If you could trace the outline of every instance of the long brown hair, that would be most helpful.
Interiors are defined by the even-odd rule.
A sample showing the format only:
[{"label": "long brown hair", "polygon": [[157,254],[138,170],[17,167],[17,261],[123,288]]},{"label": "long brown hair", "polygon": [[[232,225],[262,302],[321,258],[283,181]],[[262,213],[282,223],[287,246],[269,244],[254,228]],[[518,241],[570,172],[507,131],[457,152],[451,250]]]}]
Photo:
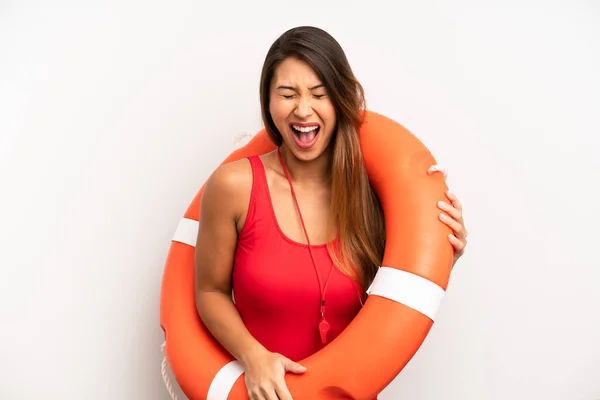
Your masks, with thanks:
[{"label": "long brown hair", "polygon": [[289,57],[293,57],[303,61],[310,65],[325,85],[336,111],[337,121],[336,131],[331,143],[332,157],[330,168],[332,191],[329,226],[330,233],[338,235],[339,247],[335,249],[332,243],[328,243],[328,248],[337,269],[358,280],[365,289],[370,284],[382,260],[385,246],[385,229],[382,209],[378,199],[371,186],[364,166],[358,131],[363,122],[363,111],[366,107],[363,88],[355,77],[344,52],[339,44],[330,34],[316,27],[303,26],[290,29],[281,35],[272,45],[265,58],[260,81],[260,98],[263,122],[270,137],[277,146],[282,145],[282,138],[269,113],[270,85],[276,69],[281,62]]}]

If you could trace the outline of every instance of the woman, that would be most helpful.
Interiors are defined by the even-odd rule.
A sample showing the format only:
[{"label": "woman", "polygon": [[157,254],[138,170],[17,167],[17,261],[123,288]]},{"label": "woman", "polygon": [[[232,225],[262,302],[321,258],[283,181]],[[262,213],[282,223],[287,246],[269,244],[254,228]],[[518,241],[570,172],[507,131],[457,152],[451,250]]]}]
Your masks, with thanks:
[{"label": "woman", "polygon": [[[271,153],[226,164],[218,168],[207,182],[202,201],[196,259],[196,295],[198,314],[215,338],[244,366],[249,397],[253,400],[292,400],[284,379],[285,372],[301,374],[306,369],[296,362],[311,355],[333,340],[352,320],[361,308],[365,293],[382,261],[385,244],[385,234],[382,210],[364,169],[358,134],[364,105],[363,89],[354,76],[342,48],[328,33],[313,27],[298,27],[288,31],[275,41],[266,56],[260,83],[260,97],[263,120],[268,133],[278,148]],[[440,219],[455,232],[448,238],[455,249],[454,263],[463,253],[466,235],[458,199],[449,193],[449,203],[440,203]]]}]

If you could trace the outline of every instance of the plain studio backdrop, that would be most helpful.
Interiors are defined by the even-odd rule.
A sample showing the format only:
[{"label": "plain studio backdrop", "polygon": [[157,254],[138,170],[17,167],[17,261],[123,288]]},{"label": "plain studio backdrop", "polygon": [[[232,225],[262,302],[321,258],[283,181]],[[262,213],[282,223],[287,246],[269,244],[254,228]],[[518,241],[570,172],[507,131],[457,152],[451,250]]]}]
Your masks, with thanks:
[{"label": "plain studio backdrop", "polygon": [[284,31],[296,25],[316,25],[329,31],[344,46],[354,71],[366,89],[369,108],[394,118],[418,136],[450,172],[449,185],[463,202],[469,237],[468,250],[455,269],[437,321],[420,350],[381,399],[451,400],[600,400],[600,315],[599,208],[600,160],[600,5],[592,1],[438,1],[303,1],[209,2],[177,0],[173,1],[53,2],[1,1],[0,10],[0,399],[168,399],[160,374],[162,332],[159,326],[159,296],[164,263],[175,227],[197,190],[219,163],[235,148],[235,136],[260,130],[258,86],[261,65],[269,46]]}]

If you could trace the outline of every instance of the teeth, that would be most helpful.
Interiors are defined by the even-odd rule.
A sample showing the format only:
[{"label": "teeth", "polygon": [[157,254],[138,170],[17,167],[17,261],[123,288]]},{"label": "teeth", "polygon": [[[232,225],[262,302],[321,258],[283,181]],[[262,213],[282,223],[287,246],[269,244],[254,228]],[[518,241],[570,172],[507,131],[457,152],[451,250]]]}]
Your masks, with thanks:
[{"label": "teeth", "polygon": [[305,127],[295,126],[297,125],[292,125],[294,129],[300,132],[304,132],[304,133],[312,131],[317,129],[319,127],[317,126]]}]

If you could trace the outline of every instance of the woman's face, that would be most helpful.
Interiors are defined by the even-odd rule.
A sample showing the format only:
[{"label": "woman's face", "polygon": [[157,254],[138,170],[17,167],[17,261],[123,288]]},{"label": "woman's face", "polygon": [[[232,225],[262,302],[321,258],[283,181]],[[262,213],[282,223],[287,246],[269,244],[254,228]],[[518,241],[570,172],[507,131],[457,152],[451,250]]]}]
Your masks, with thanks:
[{"label": "woman's face", "polygon": [[271,82],[269,110],[274,123],[281,134],[285,145],[298,160],[309,161],[316,159],[324,153],[332,139],[336,125],[336,115],[334,107],[323,84],[316,73],[308,64],[295,58],[287,58],[277,68]]}]

